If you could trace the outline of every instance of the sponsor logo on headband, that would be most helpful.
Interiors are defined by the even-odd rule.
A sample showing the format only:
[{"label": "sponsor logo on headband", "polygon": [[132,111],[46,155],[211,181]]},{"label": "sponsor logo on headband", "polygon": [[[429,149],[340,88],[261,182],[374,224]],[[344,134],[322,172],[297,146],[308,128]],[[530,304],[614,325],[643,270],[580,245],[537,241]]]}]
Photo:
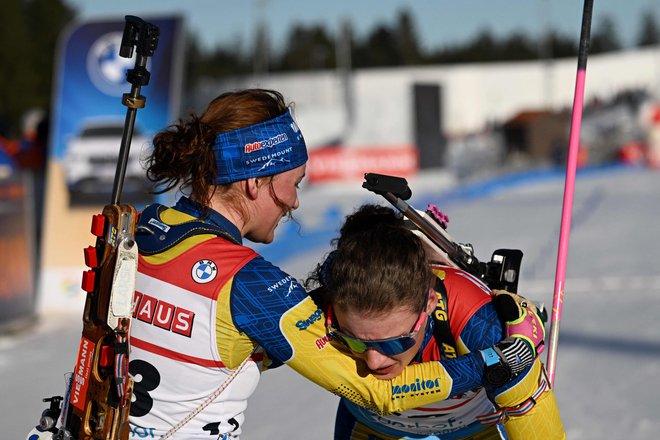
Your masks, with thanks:
[{"label": "sponsor logo on headband", "polygon": [[289,160],[285,159],[271,159],[261,167],[258,171],[261,171],[273,166],[275,166],[278,164],[285,164],[290,162]]},{"label": "sponsor logo on headband", "polygon": [[279,134],[266,140],[249,143],[244,145],[244,150],[246,154],[263,149],[267,148],[271,148],[275,146],[288,140],[288,136],[284,133]]},{"label": "sponsor logo on headband", "polygon": [[220,185],[255,177],[275,175],[295,168],[302,165],[307,161],[308,157],[303,137],[289,112],[274,118],[257,124],[218,134],[213,145],[217,169],[217,175],[213,183]]},{"label": "sponsor logo on headband", "polygon": [[291,162],[285,157],[280,157],[288,155],[292,152],[293,148],[289,147],[284,150],[278,151],[260,156],[252,158],[245,160],[245,165],[250,165],[257,164],[261,162],[267,162],[260,168],[262,169],[279,162],[280,163],[286,163]]}]

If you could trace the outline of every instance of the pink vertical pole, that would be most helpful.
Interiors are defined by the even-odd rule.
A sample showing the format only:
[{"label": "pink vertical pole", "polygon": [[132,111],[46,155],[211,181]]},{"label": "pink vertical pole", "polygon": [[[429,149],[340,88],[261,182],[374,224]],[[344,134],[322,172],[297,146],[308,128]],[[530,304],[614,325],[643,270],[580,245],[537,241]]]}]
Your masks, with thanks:
[{"label": "pink vertical pole", "polygon": [[550,386],[553,387],[556,367],[558,337],[562,311],[571,222],[575,180],[580,142],[580,136],[585,84],[587,57],[589,47],[591,20],[593,4],[593,0],[585,0],[584,5],[578,57],[578,65],[572,115],[564,192],[555,281],[551,319],[551,325],[547,357],[547,370]]}]

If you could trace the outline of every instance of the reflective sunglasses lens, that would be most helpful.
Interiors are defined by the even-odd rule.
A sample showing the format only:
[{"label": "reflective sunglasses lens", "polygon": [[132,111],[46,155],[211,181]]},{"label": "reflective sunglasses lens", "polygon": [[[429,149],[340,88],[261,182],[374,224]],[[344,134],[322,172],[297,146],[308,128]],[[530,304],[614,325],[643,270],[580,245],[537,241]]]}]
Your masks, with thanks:
[{"label": "reflective sunglasses lens", "polygon": [[371,348],[373,348],[385,355],[398,355],[406,351],[411,348],[415,345],[415,339],[411,337],[402,337],[395,339],[374,343],[375,346]]},{"label": "reflective sunglasses lens", "polygon": [[345,344],[352,352],[360,354],[366,352],[368,348],[367,344],[362,341],[358,340],[348,337],[344,336],[340,336],[342,340]]},{"label": "reflective sunglasses lens", "polygon": [[382,354],[390,356],[401,354],[414,346],[416,342],[414,338],[406,336],[382,341],[364,341],[352,338],[345,335],[338,335],[349,349],[355,353],[360,354],[364,353],[369,349],[374,349]]}]

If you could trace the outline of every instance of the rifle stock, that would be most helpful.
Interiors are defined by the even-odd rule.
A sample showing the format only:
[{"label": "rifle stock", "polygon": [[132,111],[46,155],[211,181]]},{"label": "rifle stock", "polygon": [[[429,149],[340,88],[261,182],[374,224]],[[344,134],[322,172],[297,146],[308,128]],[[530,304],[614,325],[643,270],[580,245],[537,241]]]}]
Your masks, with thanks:
[{"label": "rifle stock", "polygon": [[[78,439],[127,439],[129,434],[128,421],[133,382],[128,373],[128,333],[130,329],[131,307],[134,290],[134,282],[137,269],[137,248],[134,241],[135,224],[137,215],[134,207],[130,205],[106,205],[101,215],[95,216],[92,221],[92,233],[97,236],[95,247],[86,249],[86,262],[91,268],[83,274],[83,289],[88,290],[83,317],[83,330],[71,387],[66,404],[68,408],[65,415],[64,428]],[[100,264],[96,265],[92,253],[100,257]]]}]

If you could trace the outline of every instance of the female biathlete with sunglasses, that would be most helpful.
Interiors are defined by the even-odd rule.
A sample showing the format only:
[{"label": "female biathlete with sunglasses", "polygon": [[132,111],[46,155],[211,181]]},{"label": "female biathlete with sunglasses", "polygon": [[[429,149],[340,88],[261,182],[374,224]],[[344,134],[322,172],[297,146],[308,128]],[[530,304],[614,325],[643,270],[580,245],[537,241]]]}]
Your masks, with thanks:
[{"label": "female biathlete with sunglasses", "polygon": [[[239,438],[248,398],[256,387],[262,370],[286,363],[296,371],[330,391],[376,412],[389,413],[426,405],[481,385],[488,355],[515,371],[530,365],[535,349],[518,338],[505,342],[493,341],[500,351],[475,352],[453,359],[417,364],[404,369],[389,381],[355,371],[355,359],[329,342],[324,314],[296,280],[243,244],[243,240],[270,244],[279,221],[298,207],[297,188],[304,176],[307,153],[303,137],[280,93],[266,90],[246,90],[223,94],[212,101],[201,117],[193,115],[155,136],[147,172],[150,179],[168,189],[181,188],[186,194],[171,208],[154,203],[141,213],[136,235],[140,254],[132,323],[130,372],[135,381],[130,421],[132,438],[157,438],[161,436],[190,439]],[[521,348],[523,357],[513,357],[516,348]]]},{"label": "female biathlete with sunglasses", "polygon": [[[419,239],[405,227],[402,218],[390,208],[366,204],[347,218],[336,242],[336,248],[308,281],[312,285],[318,282],[322,286],[313,293],[325,305],[327,325],[335,343],[340,343],[365,362],[368,373],[381,379],[394,380],[411,364],[435,360],[458,359],[464,354],[487,351],[503,337],[503,328],[495,309],[516,306],[515,298],[502,292],[493,293],[479,280],[466,272],[450,267],[430,264]],[[412,410],[383,415],[359,406],[345,398],[340,399],[335,428],[335,440],[448,439],[479,439],[552,440],[565,438],[561,420],[552,390],[548,386],[539,360],[507,384],[507,373],[496,365],[486,368],[493,374],[477,387],[461,387],[462,393],[450,399],[420,406]],[[531,345],[543,344],[544,326],[521,301],[520,319],[505,326],[505,333],[525,332]],[[423,395],[428,383],[420,379],[415,388]],[[464,371],[478,379],[478,371]]]}]

